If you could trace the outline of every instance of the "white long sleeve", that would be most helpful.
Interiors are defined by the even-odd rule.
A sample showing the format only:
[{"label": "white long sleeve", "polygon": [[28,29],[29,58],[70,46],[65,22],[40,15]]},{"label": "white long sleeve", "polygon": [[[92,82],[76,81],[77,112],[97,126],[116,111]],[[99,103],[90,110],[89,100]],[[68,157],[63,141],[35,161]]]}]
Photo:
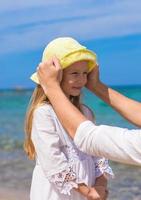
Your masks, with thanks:
[{"label": "white long sleeve", "polygon": [[97,156],[103,156],[111,160],[123,163],[137,165],[141,166],[141,130],[130,130],[122,128],[115,127],[109,126],[104,125],[96,126],[90,121],[86,121],[82,123],[81,123],[79,127],[77,129],[74,140],[75,143],[80,150],[89,154]]},{"label": "white long sleeve", "polygon": [[70,195],[70,192],[72,188],[77,188],[76,178],[76,174],[74,170],[73,171],[73,166],[69,163],[67,158],[61,149],[63,146],[59,137],[59,134],[56,129],[54,119],[50,112],[49,106],[41,106],[35,110],[34,114],[32,130],[32,140],[36,149],[36,155],[37,165],[41,167],[45,176],[56,188],[61,193]]}]

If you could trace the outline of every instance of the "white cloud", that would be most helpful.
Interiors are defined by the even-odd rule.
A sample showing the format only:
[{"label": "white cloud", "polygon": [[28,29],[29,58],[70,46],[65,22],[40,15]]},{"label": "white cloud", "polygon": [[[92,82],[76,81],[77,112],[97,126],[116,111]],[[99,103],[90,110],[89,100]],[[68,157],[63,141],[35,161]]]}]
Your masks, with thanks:
[{"label": "white cloud", "polygon": [[0,11],[10,11],[12,10],[23,9],[31,7],[33,8],[43,6],[50,6],[64,4],[69,2],[66,0],[13,0],[15,1],[11,0],[4,0],[1,2]]},{"label": "white cloud", "polygon": [[[10,10],[10,5],[12,4],[12,0],[7,7],[7,12],[0,15],[3,18],[0,29],[1,37],[1,45],[4,47],[0,49],[0,53],[23,50],[34,49],[39,48],[48,42],[55,37],[63,35],[70,35],[79,39],[84,40],[120,36],[132,34],[136,34],[141,33],[141,14],[140,10],[141,8],[141,4],[140,0],[135,0],[134,2],[130,0],[115,0],[111,1],[109,0],[97,1],[88,0],[87,2],[83,0],[73,1],[58,0],[50,1],[45,1],[33,1],[22,3],[18,1],[16,3],[15,10],[14,12]],[[4,4],[0,7],[6,10],[6,6]],[[34,10],[31,8],[34,7]]]}]

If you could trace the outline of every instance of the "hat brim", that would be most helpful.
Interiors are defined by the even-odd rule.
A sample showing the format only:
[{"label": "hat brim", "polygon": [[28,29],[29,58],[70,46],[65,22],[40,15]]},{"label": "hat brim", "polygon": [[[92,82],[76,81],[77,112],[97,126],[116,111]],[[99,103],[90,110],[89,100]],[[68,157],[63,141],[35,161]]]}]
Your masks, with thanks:
[{"label": "hat brim", "polygon": [[[96,58],[96,54],[89,50],[85,49],[77,51],[76,51],[69,54],[68,54],[61,59],[60,58],[60,63],[62,67],[62,69],[64,69],[76,62],[86,60],[84,61],[88,61],[88,72],[89,72],[97,65]],[[38,79],[37,72],[36,72],[32,74],[30,78],[32,81],[38,84],[40,84]]]}]

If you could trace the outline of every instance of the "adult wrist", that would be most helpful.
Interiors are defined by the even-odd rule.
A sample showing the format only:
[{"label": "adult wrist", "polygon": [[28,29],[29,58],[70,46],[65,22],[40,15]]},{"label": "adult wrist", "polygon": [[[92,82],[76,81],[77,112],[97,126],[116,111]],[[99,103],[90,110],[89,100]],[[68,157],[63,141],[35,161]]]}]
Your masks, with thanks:
[{"label": "adult wrist", "polygon": [[93,85],[90,90],[93,92],[97,92],[101,91],[101,90],[103,83],[100,81],[99,81]]},{"label": "adult wrist", "polygon": [[52,82],[54,83],[50,83],[46,85],[43,85],[42,87],[43,89],[45,94],[48,95],[49,95],[50,91],[52,94],[52,92],[57,90],[60,86],[59,86],[58,82]]}]

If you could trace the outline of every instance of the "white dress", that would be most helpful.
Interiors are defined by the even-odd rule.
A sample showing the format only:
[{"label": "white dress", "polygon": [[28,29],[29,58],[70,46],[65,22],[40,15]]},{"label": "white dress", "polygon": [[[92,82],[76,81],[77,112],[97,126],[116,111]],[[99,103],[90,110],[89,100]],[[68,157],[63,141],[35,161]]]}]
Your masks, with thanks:
[{"label": "white dress", "polygon": [[[30,200],[86,200],[86,198],[72,188],[77,188],[78,183],[84,183],[89,186],[94,186],[96,178],[105,173],[111,175],[113,175],[112,171],[108,164],[108,161],[103,158],[96,157],[90,156],[84,153],[77,149],[72,139],[69,137],[60,123],[51,105],[45,104],[36,109],[34,112],[33,120],[31,137],[35,147],[36,151],[36,164],[33,173],[30,195]],[[85,112],[90,113],[90,112],[85,106]]]}]

